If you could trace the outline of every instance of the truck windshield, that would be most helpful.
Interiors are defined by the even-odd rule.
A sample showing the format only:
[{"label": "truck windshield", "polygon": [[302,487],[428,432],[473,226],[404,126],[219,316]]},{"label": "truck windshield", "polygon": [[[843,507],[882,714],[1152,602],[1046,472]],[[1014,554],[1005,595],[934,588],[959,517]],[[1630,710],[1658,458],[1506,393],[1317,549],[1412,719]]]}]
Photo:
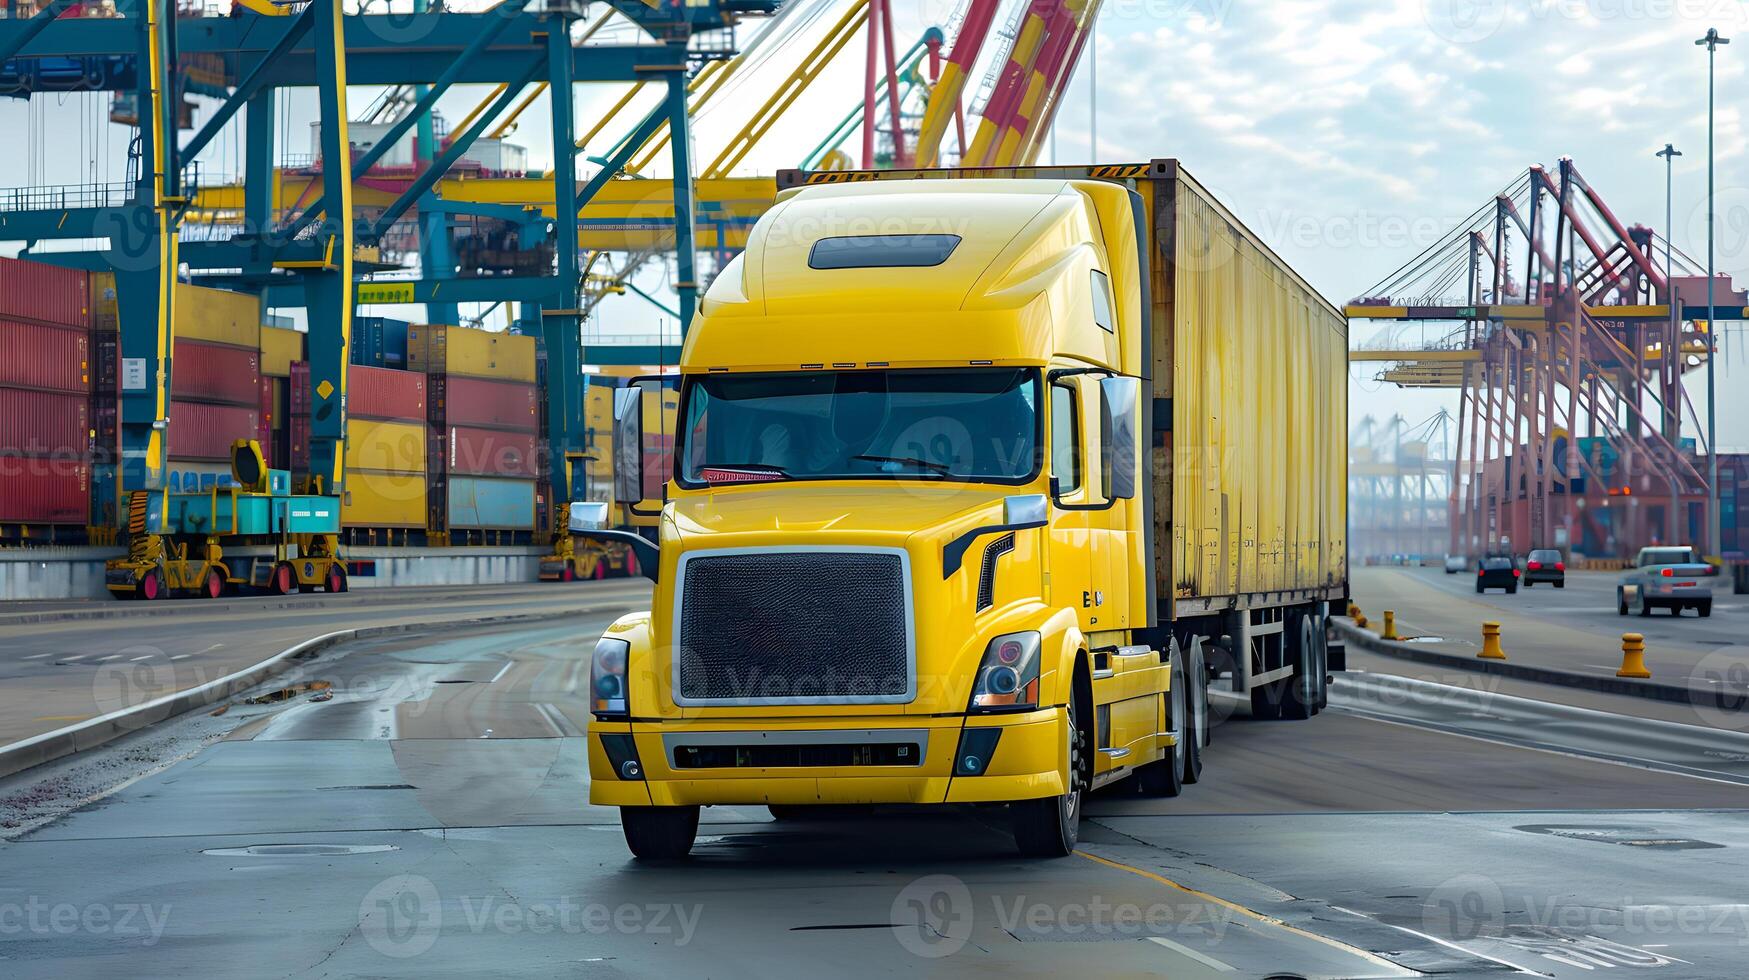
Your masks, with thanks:
[{"label": "truck windshield", "polygon": [[691,379],[686,392],[679,482],[692,487],[789,479],[918,479],[1021,484],[1033,478],[1039,469],[1038,371],[1034,369],[980,368],[944,370],[875,370],[702,376]]}]

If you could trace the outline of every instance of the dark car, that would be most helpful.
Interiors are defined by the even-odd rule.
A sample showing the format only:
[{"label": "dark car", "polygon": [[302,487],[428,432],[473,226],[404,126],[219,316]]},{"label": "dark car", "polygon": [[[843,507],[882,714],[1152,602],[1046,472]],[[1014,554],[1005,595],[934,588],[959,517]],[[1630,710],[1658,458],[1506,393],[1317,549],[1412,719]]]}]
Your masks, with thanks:
[{"label": "dark car", "polygon": [[1512,556],[1489,556],[1481,559],[1478,566],[1476,584],[1476,592],[1481,593],[1490,588],[1499,588],[1509,593],[1516,593],[1521,574]]},{"label": "dark car", "polygon": [[1559,550],[1549,549],[1537,549],[1529,552],[1525,561],[1522,582],[1526,588],[1540,582],[1552,583],[1556,588],[1564,588],[1564,558]]}]

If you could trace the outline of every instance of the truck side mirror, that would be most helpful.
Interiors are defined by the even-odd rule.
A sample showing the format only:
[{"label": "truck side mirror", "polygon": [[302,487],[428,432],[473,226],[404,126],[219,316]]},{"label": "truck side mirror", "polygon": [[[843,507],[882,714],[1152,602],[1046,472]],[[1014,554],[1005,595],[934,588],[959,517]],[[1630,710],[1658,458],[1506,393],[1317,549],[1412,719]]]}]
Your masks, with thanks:
[{"label": "truck side mirror", "polygon": [[610,504],[606,502],[586,501],[579,501],[569,504],[568,529],[572,532],[581,532],[605,530],[611,527]]},{"label": "truck side mirror", "polygon": [[644,388],[636,384],[614,390],[613,417],[613,500],[618,503],[634,505],[644,500],[643,406]]},{"label": "truck side mirror", "polygon": [[1137,492],[1137,410],[1140,388],[1139,379],[1126,377],[1107,377],[1100,380],[1102,450],[1109,460],[1105,471],[1110,475],[1105,495],[1112,499],[1133,499]]}]

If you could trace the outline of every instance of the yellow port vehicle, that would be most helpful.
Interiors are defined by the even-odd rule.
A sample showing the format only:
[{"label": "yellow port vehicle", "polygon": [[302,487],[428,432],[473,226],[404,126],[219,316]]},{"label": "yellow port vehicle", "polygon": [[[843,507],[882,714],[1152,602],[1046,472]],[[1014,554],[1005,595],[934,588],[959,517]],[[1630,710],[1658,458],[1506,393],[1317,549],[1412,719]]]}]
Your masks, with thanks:
[{"label": "yellow port vehicle", "polygon": [[[1263,717],[1309,718],[1323,705],[1328,670],[1342,667],[1324,628],[1329,603],[1346,597],[1346,320],[1170,159],[1131,165],[979,170],[783,173],[781,197],[709,290],[684,344],[673,471],[661,504],[659,545],[608,527],[608,504],[576,504],[568,517],[574,532],[640,548],[640,569],[656,581],[652,610],[620,618],[596,644],[591,661],[590,802],[619,807],[628,845],[639,858],[676,858],[691,850],[702,805],[765,805],[781,820],[821,804],[972,804],[1006,808],[1021,852],[1050,857],[1074,850],[1085,793],[1127,779],[1143,794],[1170,796],[1201,777],[1214,686]],[[636,444],[638,412],[616,413],[616,448]],[[636,498],[642,479],[616,473],[616,500]],[[641,455],[621,452],[617,460],[635,471]]]}]

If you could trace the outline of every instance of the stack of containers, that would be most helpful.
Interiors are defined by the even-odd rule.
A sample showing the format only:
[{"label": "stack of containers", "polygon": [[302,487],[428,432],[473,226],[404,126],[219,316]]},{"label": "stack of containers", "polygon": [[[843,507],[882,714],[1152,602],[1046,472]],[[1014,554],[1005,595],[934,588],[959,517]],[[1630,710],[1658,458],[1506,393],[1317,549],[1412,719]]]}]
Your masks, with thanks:
[{"label": "stack of containers", "polygon": [[349,362],[358,366],[406,369],[410,325],[404,321],[378,317],[354,317],[349,348]]},{"label": "stack of containers", "polygon": [[408,358],[411,369],[427,373],[430,432],[428,471],[431,490],[427,528],[434,533],[448,533],[452,542],[497,540],[535,531],[540,467],[539,398],[535,338],[439,325],[415,325],[409,331]]},{"label": "stack of containers", "polygon": [[85,272],[18,260],[0,259],[0,526],[0,535],[13,536],[17,527],[68,526],[84,528],[89,522],[91,481],[89,410],[91,397],[89,280]]},{"label": "stack of containers", "polygon": [[259,437],[261,420],[261,310],[259,296],[178,283],[173,306],[173,344],[169,422],[168,487],[173,490],[193,492],[232,484],[230,461],[233,440]]},{"label": "stack of containers", "polygon": [[416,372],[353,365],[348,374],[348,410],[345,454],[345,482],[341,515],[344,528],[375,528],[425,529],[427,521],[427,487],[426,376]]}]

